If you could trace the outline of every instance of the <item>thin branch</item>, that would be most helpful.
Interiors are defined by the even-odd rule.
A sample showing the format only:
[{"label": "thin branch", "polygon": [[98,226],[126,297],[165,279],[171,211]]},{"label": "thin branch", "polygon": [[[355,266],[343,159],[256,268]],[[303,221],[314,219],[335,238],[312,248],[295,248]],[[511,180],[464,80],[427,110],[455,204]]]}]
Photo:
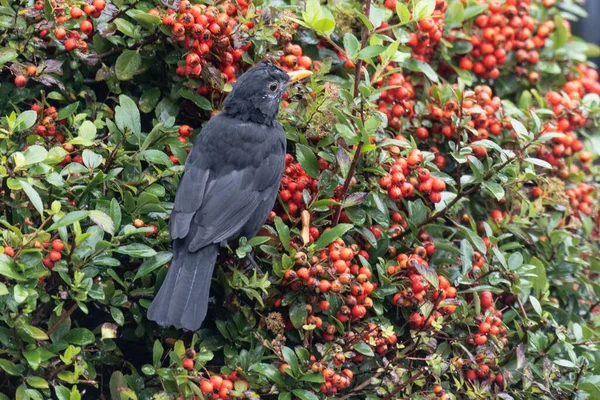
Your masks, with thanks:
[{"label": "thin branch", "polygon": [[46,333],[49,336],[74,312],[78,307],[76,301],[67,311],[63,313],[57,321],[50,327]]},{"label": "thin branch", "polygon": [[[332,221],[332,226],[336,226],[339,222],[342,210],[343,204],[346,199],[350,185],[354,175],[362,150],[364,144],[361,134],[361,139],[357,146],[346,178],[342,190],[342,194],[340,199],[340,203],[336,206],[333,220]],[[363,64],[363,60],[359,59],[355,67],[353,99],[359,97],[359,88]],[[364,49],[367,45],[369,37],[369,31],[367,27],[363,25],[362,34],[361,49]],[[365,7],[365,14],[368,18],[370,14],[371,4],[371,0],[367,0]],[[360,112],[361,120],[364,120],[364,113],[363,102],[361,98],[361,107]],[[353,115],[357,114],[355,108],[353,111]]]}]

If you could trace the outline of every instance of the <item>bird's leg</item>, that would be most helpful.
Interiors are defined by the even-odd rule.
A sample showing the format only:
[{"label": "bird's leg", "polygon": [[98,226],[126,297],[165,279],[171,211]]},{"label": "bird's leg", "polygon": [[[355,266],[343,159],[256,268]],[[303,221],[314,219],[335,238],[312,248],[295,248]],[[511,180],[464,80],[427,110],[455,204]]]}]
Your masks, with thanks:
[{"label": "bird's leg", "polygon": [[249,267],[253,267],[253,271],[257,272],[259,274],[263,274],[263,272],[258,264],[254,258],[253,254],[251,252],[247,253],[245,258],[249,261],[248,265],[246,266],[245,273],[247,275],[251,272],[251,268]]}]

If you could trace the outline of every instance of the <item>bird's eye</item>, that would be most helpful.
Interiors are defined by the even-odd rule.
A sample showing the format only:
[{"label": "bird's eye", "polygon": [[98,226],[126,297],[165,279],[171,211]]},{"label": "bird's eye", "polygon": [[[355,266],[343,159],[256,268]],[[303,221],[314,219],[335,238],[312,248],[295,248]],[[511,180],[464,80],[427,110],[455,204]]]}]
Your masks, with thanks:
[{"label": "bird's eye", "polygon": [[269,90],[273,92],[277,91],[277,90],[279,86],[280,85],[276,82],[272,82],[269,86]]}]

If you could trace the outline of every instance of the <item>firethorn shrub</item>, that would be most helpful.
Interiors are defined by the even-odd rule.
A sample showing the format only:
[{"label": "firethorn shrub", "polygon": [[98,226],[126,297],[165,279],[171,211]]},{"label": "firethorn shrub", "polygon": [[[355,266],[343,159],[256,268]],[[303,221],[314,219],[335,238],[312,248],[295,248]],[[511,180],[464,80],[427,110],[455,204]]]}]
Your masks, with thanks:
[{"label": "firethorn shrub", "polygon": [[[32,0],[0,3],[0,304],[0,399],[302,399],[600,399],[600,274],[599,139],[600,85],[596,68],[586,58],[600,55],[600,49],[571,35],[569,22],[586,15],[577,2],[545,0],[343,0],[324,7],[319,1],[216,1]],[[208,318],[197,333],[160,327],[146,319],[146,312],[172,261],[167,223],[186,157],[206,121],[222,109],[223,101],[242,71],[265,59],[288,71],[311,69],[312,80],[287,88],[278,118],[286,130],[289,150],[276,204],[260,233],[222,249],[213,279]],[[261,269],[247,262],[251,253]]]}]

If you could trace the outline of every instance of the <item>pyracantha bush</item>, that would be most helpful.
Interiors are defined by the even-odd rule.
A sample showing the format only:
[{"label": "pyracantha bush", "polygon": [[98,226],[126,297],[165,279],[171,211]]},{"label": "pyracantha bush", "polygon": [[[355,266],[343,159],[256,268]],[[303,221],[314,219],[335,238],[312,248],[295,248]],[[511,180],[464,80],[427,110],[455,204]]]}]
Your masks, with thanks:
[{"label": "pyracantha bush", "polygon": [[[600,90],[597,70],[586,58],[600,54],[600,49],[571,35],[569,22],[586,15],[578,1],[530,0],[390,0],[294,1],[22,0],[0,3],[0,399],[302,399],[594,399],[600,397],[600,285],[598,141]],[[288,88],[278,117],[287,133],[289,151],[276,205],[258,236],[240,239],[222,250],[213,279],[208,318],[197,333],[157,327],[145,314],[171,263],[168,220],[188,152],[206,121],[221,110],[224,99],[242,71],[265,59],[287,70],[312,69],[311,81]],[[246,260],[251,252],[259,270]]]}]

